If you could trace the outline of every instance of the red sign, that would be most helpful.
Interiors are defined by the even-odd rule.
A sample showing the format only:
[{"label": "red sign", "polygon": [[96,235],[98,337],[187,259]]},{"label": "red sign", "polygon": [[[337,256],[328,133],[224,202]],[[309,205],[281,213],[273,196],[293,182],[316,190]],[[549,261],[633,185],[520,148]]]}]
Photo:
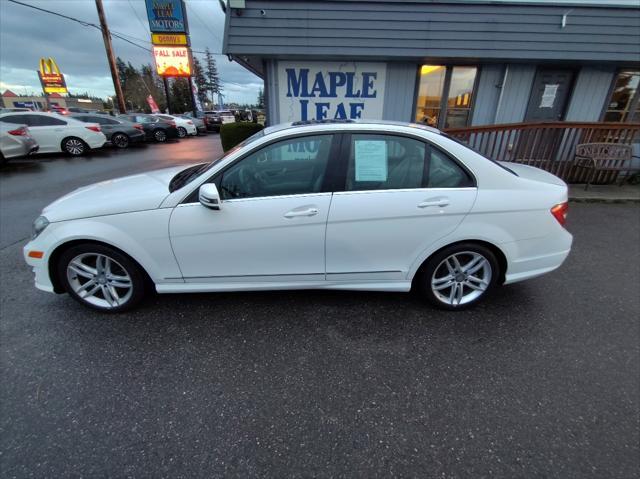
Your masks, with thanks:
[{"label": "red sign", "polygon": [[148,95],[147,100],[147,101],[152,113],[160,113],[160,109],[151,95]]}]

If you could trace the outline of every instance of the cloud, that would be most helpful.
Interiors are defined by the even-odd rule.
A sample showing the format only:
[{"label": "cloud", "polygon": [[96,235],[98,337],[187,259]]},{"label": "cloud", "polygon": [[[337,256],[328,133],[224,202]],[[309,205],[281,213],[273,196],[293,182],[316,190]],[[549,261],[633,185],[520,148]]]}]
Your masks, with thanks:
[{"label": "cloud", "polygon": [[[0,87],[14,89],[23,94],[24,90],[37,92],[41,89],[36,72],[40,57],[53,57],[65,75],[69,89],[75,93],[88,93],[104,98],[114,92],[101,34],[98,29],[6,1],[0,0]],[[208,46],[212,52],[221,53],[224,16],[217,2],[212,0],[186,0],[192,46],[195,51],[202,51]],[[111,30],[146,48],[150,48],[150,38],[144,0],[104,0],[105,14]],[[216,59],[227,102],[254,103],[259,90],[263,85],[260,79],[236,63],[229,61],[225,55],[219,54]],[[89,23],[99,24],[94,1],[78,0],[24,0],[24,2],[76,18]],[[113,44],[116,55],[136,66],[154,62],[150,52],[117,38],[113,38]],[[201,59],[202,54],[193,53]]]}]

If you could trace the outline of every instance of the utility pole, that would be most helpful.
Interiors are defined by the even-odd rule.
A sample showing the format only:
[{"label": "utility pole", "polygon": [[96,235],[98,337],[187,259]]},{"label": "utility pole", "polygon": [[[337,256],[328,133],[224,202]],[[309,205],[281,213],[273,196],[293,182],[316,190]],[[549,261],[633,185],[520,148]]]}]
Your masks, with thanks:
[{"label": "utility pole", "polygon": [[107,24],[102,2],[102,0],[95,0],[99,18],[101,29],[113,82],[118,106],[120,113],[126,113],[126,108],[122,89],[119,78],[112,46],[110,33]]}]

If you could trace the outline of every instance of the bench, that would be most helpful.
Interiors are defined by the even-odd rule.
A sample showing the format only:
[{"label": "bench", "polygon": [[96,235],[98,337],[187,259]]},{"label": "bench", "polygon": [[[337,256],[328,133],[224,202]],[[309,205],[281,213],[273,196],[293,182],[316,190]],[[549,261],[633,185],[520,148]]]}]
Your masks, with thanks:
[{"label": "bench", "polygon": [[[608,183],[612,183],[616,181],[622,172],[630,172],[636,169],[631,167],[632,151],[632,146],[613,143],[585,143],[576,146],[575,169],[584,171],[586,175],[585,191],[595,181]],[[621,176],[620,186],[622,185],[626,176]]]}]

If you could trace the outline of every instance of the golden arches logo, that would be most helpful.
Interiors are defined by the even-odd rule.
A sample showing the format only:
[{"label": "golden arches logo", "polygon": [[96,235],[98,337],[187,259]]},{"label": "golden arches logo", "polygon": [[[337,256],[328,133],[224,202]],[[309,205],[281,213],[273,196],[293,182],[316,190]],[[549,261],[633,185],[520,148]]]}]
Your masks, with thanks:
[{"label": "golden arches logo", "polygon": [[49,57],[48,59],[44,58],[40,58],[40,71],[42,75],[61,75],[60,70],[58,66],[53,58]]}]

